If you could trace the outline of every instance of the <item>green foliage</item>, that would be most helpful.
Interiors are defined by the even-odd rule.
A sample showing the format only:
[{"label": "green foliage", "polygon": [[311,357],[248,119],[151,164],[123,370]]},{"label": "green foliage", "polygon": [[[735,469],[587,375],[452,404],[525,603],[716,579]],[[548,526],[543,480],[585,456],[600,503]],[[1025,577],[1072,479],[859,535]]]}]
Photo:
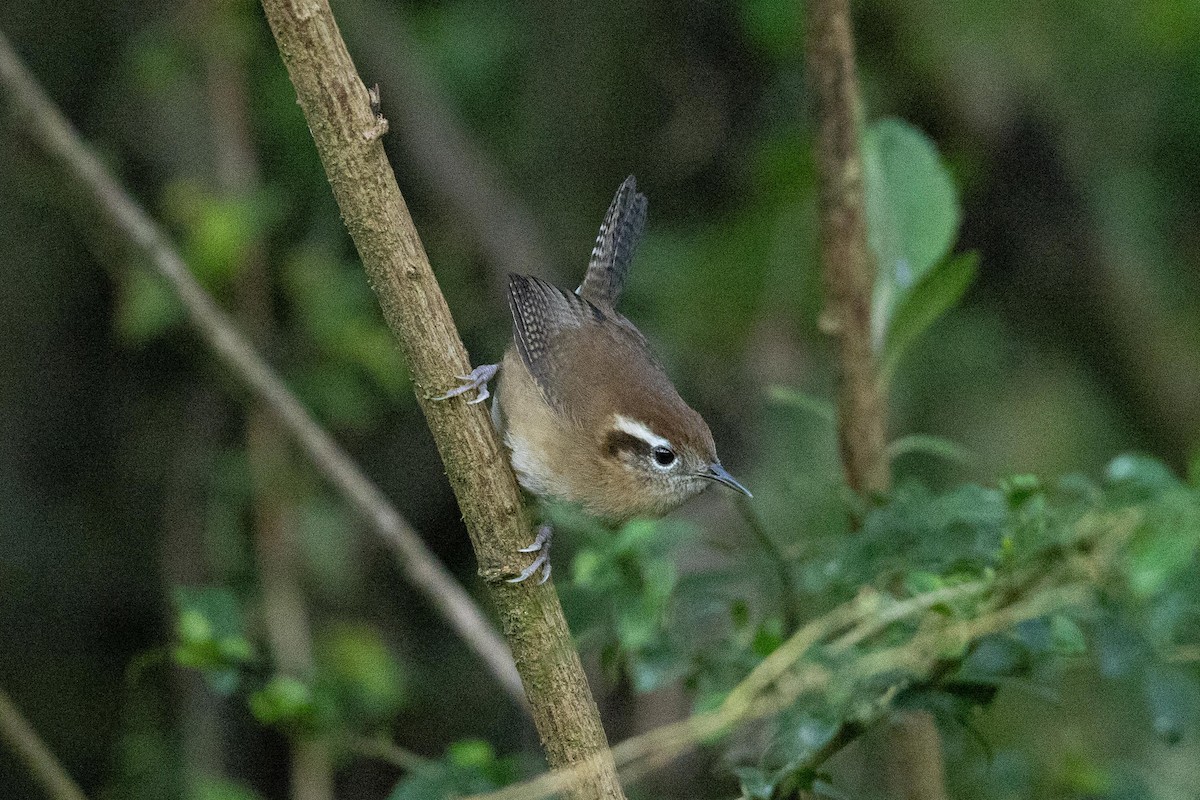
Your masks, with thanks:
[{"label": "green foliage", "polygon": [[246,635],[241,607],[233,593],[225,589],[206,587],[195,588],[180,587],[175,590],[176,620],[176,644],[173,657],[182,666],[201,671],[214,689],[223,694],[230,694],[241,686],[242,670],[256,660],[255,650]]},{"label": "green foliage", "polygon": [[946,257],[917,279],[916,284],[905,292],[901,292],[887,330],[882,350],[880,368],[885,377],[893,376],[903,355],[924,332],[945,313],[958,304],[978,271],[978,255],[973,252]]},{"label": "green foliage", "polygon": [[612,672],[625,671],[639,691],[650,691],[679,676],[671,667],[673,643],[666,623],[678,578],[670,549],[692,539],[696,532],[689,526],[676,521],[634,520],[614,533],[568,509],[562,507],[547,509],[557,528],[586,536],[589,542],[573,558],[571,579],[563,604],[579,614],[580,626],[574,629],[581,641],[600,649],[604,666]]},{"label": "green foliage", "polygon": [[972,453],[961,445],[941,437],[919,434],[911,434],[891,442],[887,449],[888,461],[893,462],[902,457],[914,454],[923,454],[945,460],[965,464],[971,463],[974,459]]},{"label": "green foliage", "polygon": [[[925,278],[948,255],[961,221],[956,188],[933,143],[918,129],[898,119],[883,119],[871,125],[862,138],[869,243],[876,262],[876,278],[872,311],[873,337],[877,349],[884,349],[886,341],[893,335],[898,337],[893,349],[908,343],[933,317],[952,306],[963,292],[974,270],[974,261],[955,259],[927,284]],[[904,313],[903,330],[893,334],[896,316],[919,287],[922,297]]]},{"label": "green foliage", "polygon": [[465,740],[452,744],[442,760],[419,766],[397,784],[387,800],[438,800],[496,790],[516,780],[520,776],[514,759],[497,757],[491,745],[481,740]]},{"label": "green foliage", "polygon": [[278,192],[264,189],[252,194],[229,196],[219,196],[192,181],[178,180],[166,187],[163,194],[162,207],[165,218],[180,229],[180,252],[196,278],[211,291],[219,292],[227,288],[265,234],[280,222],[285,212],[284,200]]},{"label": "green foliage", "polygon": [[737,5],[741,26],[756,45],[774,58],[784,60],[797,58],[801,55],[804,31],[803,7],[783,0],[742,0]]},{"label": "green foliage", "polygon": [[285,267],[283,280],[305,342],[296,352],[297,363],[289,372],[297,391],[324,418],[339,426],[365,427],[383,412],[384,403],[395,403],[408,396],[409,383],[406,368],[393,338],[383,322],[376,302],[358,266],[332,258],[328,252],[317,247],[298,250]]},{"label": "green foliage", "polygon": [[297,733],[310,733],[316,729],[317,708],[310,688],[300,680],[289,676],[277,675],[268,680],[265,686],[252,694],[249,699],[250,709],[260,723],[277,727]]},{"label": "green foliage", "polygon": [[[1080,478],[1067,478],[1049,487],[1026,476],[1009,480],[1003,492],[967,486],[936,497],[917,487],[898,490],[891,501],[868,517],[858,540],[833,557],[841,564],[867,564],[862,573],[876,575],[875,585],[910,596],[971,579],[1024,582],[1021,574],[1071,562],[1071,551],[1090,554],[1099,514],[1117,531],[1126,527],[1130,554],[1174,540],[1180,533],[1175,525],[1149,525],[1147,521],[1178,514],[1179,505],[1200,503],[1200,494],[1186,489],[1159,464],[1147,459],[1116,459],[1105,482],[1097,487]],[[915,700],[941,716],[954,708],[953,719],[967,719],[971,708],[992,702],[996,688],[1013,679],[1033,679],[1060,659],[1094,654],[1110,665],[1125,662],[1119,673],[1140,675],[1147,709],[1154,732],[1172,742],[1194,728],[1200,701],[1193,681],[1155,659],[1154,650],[1163,651],[1162,636],[1178,646],[1182,637],[1194,637],[1195,608],[1182,607],[1169,630],[1141,626],[1147,583],[1140,577],[1141,559],[1115,561],[1119,569],[1093,604],[1024,623],[1012,631],[987,637],[964,652],[943,654],[962,663],[938,682],[900,697],[901,706]],[[827,692],[812,706],[796,709],[775,722],[776,743],[743,777],[747,791],[779,790],[780,782],[816,779],[802,764],[824,740],[804,733],[832,716],[841,723],[873,717],[872,707],[863,704],[879,687],[869,684]],[[1193,540],[1185,558],[1174,554],[1162,560],[1163,581],[1154,583],[1156,614],[1171,606],[1170,595],[1182,589],[1194,598],[1193,587],[1180,584],[1194,580],[1200,549]],[[977,618],[984,609],[969,605],[947,611],[965,620]],[[838,674],[852,671],[868,654],[858,651],[851,663],[830,666]],[[893,629],[880,644],[894,643],[901,630]],[[852,572],[845,588],[850,590],[861,578]],[[1118,628],[1126,632],[1118,642],[1110,633]],[[1186,578],[1180,566],[1185,560],[1191,568]],[[810,743],[798,748],[788,745],[800,740]]]},{"label": "green foliage", "polygon": [[250,789],[228,781],[204,777],[200,777],[189,794],[187,800],[260,800],[260,796]]},{"label": "green foliage", "polygon": [[[734,765],[746,797],[788,797],[821,781],[821,771],[809,759],[846,726],[869,725],[895,707],[923,707],[959,732],[1011,682],[1049,682],[1062,662],[1093,661],[1110,680],[1138,682],[1151,730],[1165,741],[1177,741],[1194,729],[1200,716],[1200,693],[1186,671],[1162,657],[1195,643],[1200,627],[1195,603],[1200,541],[1191,531],[1200,495],[1152,459],[1124,457],[1115,460],[1100,483],[1076,475],[1048,482],[1029,475],[1015,475],[997,488],[965,485],[938,493],[912,481],[897,487],[883,505],[868,512],[857,535],[821,540],[783,568],[785,573],[811,576],[800,583],[764,581],[770,561],[788,557],[766,537],[786,538],[785,529],[742,538],[743,550],[734,559],[753,566],[743,571],[706,572],[680,577],[657,562],[663,552],[652,523],[634,523],[583,549],[576,559],[572,592],[582,592],[592,613],[574,618],[586,644],[633,655],[620,663],[639,690],[656,688],[666,676],[683,676],[699,710],[718,708],[745,676],[797,629],[782,616],[787,592],[801,591],[798,608],[821,609],[861,594],[863,585],[874,587],[881,616],[929,593],[946,593],[946,600],[931,605],[924,616],[899,616],[850,648],[832,642],[815,647],[801,663],[826,676],[819,692],[804,694],[768,724],[768,745],[753,762]],[[1043,601],[1071,581],[1084,593],[1049,613],[1033,612],[1016,626],[964,640],[933,640],[916,651],[945,660],[932,678],[895,654],[935,629],[969,624],[1009,603]],[[1063,780],[1088,782],[1083,768],[1064,772]],[[623,625],[626,614],[654,624]],[[653,653],[652,680],[647,680],[647,653]]]},{"label": "green foliage", "polygon": [[344,735],[373,735],[409,702],[411,696],[406,668],[398,661],[376,630],[367,626],[336,624],[319,636],[314,653],[315,671],[311,681],[284,674],[264,676],[263,664],[246,636],[240,604],[231,590],[215,587],[176,589],[176,643],[173,657],[179,666],[200,671],[217,692],[227,695],[244,694],[250,711],[261,724],[275,727],[297,737],[324,733]]},{"label": "green foliage", "polygon": [[836,420],[836,409],[833,403],[828,400],[804,393],[789,387],[779,386],[771,386],[768,391],[768,396],[771,401],[803,412],[828,423],[833,424]]},{"label": "green foliage", "polygon": [[354,730],[372,730],[386,724],[410,699],[410,679],[404,667],[396,658],[375,629],[362,625],[338,624],[318,638],[317,651],[316,693],[338,713],[339,724]]}]

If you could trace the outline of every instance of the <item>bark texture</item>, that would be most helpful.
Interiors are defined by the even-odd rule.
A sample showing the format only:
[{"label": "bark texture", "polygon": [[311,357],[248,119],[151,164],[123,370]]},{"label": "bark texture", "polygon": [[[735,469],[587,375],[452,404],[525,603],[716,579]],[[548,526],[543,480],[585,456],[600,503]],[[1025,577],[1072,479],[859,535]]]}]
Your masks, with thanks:
[{"label": "bark texture", "polygon": [[[889,491],[890,470],[886,452],[887,405],[885,387],[872,344],[871,317],[875,273],[867,237],[864,172],[860,146],[861,118],[849,0],[809,0],[806,41],[809,80],[815,98],[817,123],[816,158],[822,272],[827,293],[821,327],[837,339],[839,368],[838,435],[844,474],[851,489],[867,499]],[[946,796],[940,736],[929,714],[902,714],[888,728],[884,776],[891,796],[908,800],[943,800]]]},{"label": "bark texture", "polygon": [[532,536],[513,471],[485,410],[460,398],[440,403],[429,399],[451,388],[472,368],[378,138],[387,127],[372,112],[367,89],[358,76],[325,0],[263,0],[263,5],[342,214],[388,322],[400,342],[422,408],[456,494],[479,564],[479,570],[489,589],[521,676],[550,764],[554,767],[584,762],[592,765],[568,796],[580,798],[623,798],[599,716],[552,583],[510,585],[503,580],[518,573],[526,560],[518,551]]},{"label": "bark texture", "polygon": [[817,133],[816,144],[821,260],[826,292],[826,304],[821,327],[837,339],[840,372],[838,402],[839,443],[847,482],[856,493],[881,494],[888,490],[889,478],[885,449],[886,411],[884,393],[871,340],[871,311],[874,271],[867,240],[863,163],[860,151],[860,113],[848,0],[810,0],[808,18],[808,71],[816,105]]}]

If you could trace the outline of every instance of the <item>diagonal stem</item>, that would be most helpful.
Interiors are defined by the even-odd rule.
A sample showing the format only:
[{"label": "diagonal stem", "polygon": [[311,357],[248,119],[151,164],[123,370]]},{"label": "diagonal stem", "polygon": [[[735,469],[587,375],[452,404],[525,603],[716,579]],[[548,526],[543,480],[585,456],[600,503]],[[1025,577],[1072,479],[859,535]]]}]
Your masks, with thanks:
[{"label": "diagonal stem", "polygon": [[53,800],[87,800],[86,796],[70,776],[8,695],[0,689],[0,738],[25,764],[46,795]]},{"label": "diagonal stem", "polygon": [[599,715],[552,582],[537,586],[505,582],[520,571],[519,549],[528,543],[529,529],[522,498],[506,454],[485,410],[459,397],[439,403],[432,398],[452,388],[456,376],[470,372],[469,360],[378,137],[380,126],[326,0],[263,0],[263,6],[344,220],[412,374],[416,393],[460,506],[479,565],[525,685],[535,722],[552,767],[587,763],[584,779],[568,790],[568,797],[624,799]]},{"label": "diagonal stem", "polygon": [[406,577],[477,654],[513,701],[524,706],[524,691],[505,644],[480,609],[395,508],[346,453],[314,419],[199,284],[159,226],[137,205],[84,143],[25,68],[6,38],[0,33],[0,101],[69,182],[82,188],[107,220],[130,243],[168,283],[182,303],[196,329],[224,366],[262,402],[294,439],[316,467],[397,556]]}]

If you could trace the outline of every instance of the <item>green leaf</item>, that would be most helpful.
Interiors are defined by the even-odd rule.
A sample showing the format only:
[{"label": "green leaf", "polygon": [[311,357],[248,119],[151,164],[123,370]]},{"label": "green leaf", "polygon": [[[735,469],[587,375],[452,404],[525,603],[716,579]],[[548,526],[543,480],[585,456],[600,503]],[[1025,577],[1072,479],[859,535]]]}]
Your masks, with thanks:
[{"label": "green leaf", "polygon": [[756,630],[751,645],[751,651],[761,658],[767,657],[782,645],[785,639],[780,620],[773,618],[763,622]]},{"label": "green leaf", "polygon": [[922,277],[916,285],[902,296],[888,325],[881,360],[881,370],[886,377],[893,376],[903,355],[920,336],[947,311],[956,305],[974,279],[978,268],[979,258],[976,252],[968,252],[944,259]]},{"label": "green leaf", "polygon": [[591,548],[581,550],[575,555],[572,566],[572,580],[581,587],[591,587],[599,583],[607,564],[602,554]]},{"label": "green leaf", "polygon": [[682,655],[668,647],[659,647],[655,646],[640,653],[634,654],[628,660],[628,673],[636,692],[644,693],[656,690],[681,677],[687,672],[688,662]]},{"label": "green leaf", "polygon": [[1031,499],[1042,494],[1043,488],[1041,481],[1036,475],[1026,474],[1016,474],[1002,480],[1001,487],[1008,505],[1010,509],[1016,509]]},{"label": "green leaf", "polygon": [[495,751],[491,744],[485,741],[476,739],[471,739],[452,743],[448,749],[447,756],[450,761],[457,766],[468,768],[483,768],[495,761],[496,757]]},{"label": "green leaf", "polygon": [[658,530],[658,521],[638,519],[625,523],[618,532],[614,548],[615,553],[622,553],[635,554],[645,549],[654,539]]},{"label": "green leaf", "polygon": [[400,662],[395,658],[377,631],[367,626],[339,624],[320,638],[317,649],[317,689],[322,698],[332,698],[344,718],[351,720],[360,728],[372,726],[384,722],[400,710],[408,699],[408,677]]},{"label": "green leaf", "polygon": [[871,126],[863,136],[863,148],[869,244],[875,257],[877,270],[873,302],[874,339],[877,349],[881,348],[891,325],[892,316],[928,272],[949,253],[959,226],[960,214],[956,189],[931,140],[915,127],[899,119],[883,119]]},{"label": "green leaf", "polygon": [[736,5],[742,27],[748,38],[769,56],[781,61],[798,58],[804,38],[803,5],[786,0],[744,0]]},{"label": "green leaf", "polygon": [[249,789],[227,780],[200,775],[195,779],[193,788],[187,800],[261,800],[260,796]]},{"label": "green leaf", "polygon": [[921,434],[912,434],[893,441],[887,448],[887,455],[890,462],[902,456],[917,453],[926,454],[962,464],[967,464],[975,460],[974,455],[966,448],[948,439],[936,436]]},{"label": "green leaf", "polygon": [[197,279],[209,289],[219,289],[229,284],[238,269],[243,266],[252,247],[283,215],[285,208],[281,194],[267,187],[255,193],[232,196],[215,195],[199,184],[186,180],[176,180],[164,189],[162,203],[164,216],[182,228],[181,245],[185,259]]},{"label": "green leaf", "polygon": [[227,694],[236,689],[239,679],[238,669],[253,660],[256,654],[243,629],[243,616],[237,600],[232,591],[219,587],[177,587],[174,593],[176,611],[174,660],[182,666],[202,671],[209,682],[219,693]]},{"label": "green leaf", "polygon": [[493,791],[516,780],[519,774],[513,759],[497,757],[493,747],[487,742],[475,738],[453,743],[442,760],[419,766],[403,778],[388,796],[388,800],[438,800],[442,798],[460,797]]},{"label": "green leaf", "polygon": [[917,570],[909,573],[905,576],[904,587],[906,592],[911,595],[921,594],[936,591],[945,587],[946,583],[941,575],[927,571]]},{"label": "green leaf", "polygon": [[279,675],[272,678],[264,688],[250,696],[250,708],[255,717],[262,723],[268,725],[301,726],[306,727],[312,722],[315,711],[312,693],[308,686],[296,679],[286,675]]},{"label": "green leaf", "polygon": [[799,391],[790,387],[776,385],[769,388],[768,393],[768,399],[774,403],[796,409],[824,421],[832,423],[836,420],[836,410],[833,403],[825,399]]},{"label": "green leaf", "polygon": [[651,645],[658,637],[661,631],[665,607],[662,598],[648,594],[631,599],[619,609],[616,624],[617,635],[623,649],[635,652]]},{"label": "green leaf", "polygon": [[1142,688],[1147,707],[1151,714],[1152,724],[1155,733],[1169,744],[1178,743],[1189,730],[1194,728],[1200,716],[1200,693],[1194,681],[1187,673],[1169,666],[1153,665],[1146,671]]},{"label": "green leaf", "polygon": [[746,766],[742,767],[736,767],[733,771],[738,780],[743,797],[749,800],[771,800],[775,785],[771,775],[758,767]]},{"label": "green leaf", "polygon": [[1180,489],[1170,493],[1147,508],[1145,518],[1130,542],[1126,570],[1131,590],[1140,598],[1150,598],[1164,591],[1173,579],[1194,566],[1200,546],[1200,505],[1194,492]]},{"label": "green leaf", "polygon": [[125,271],[119,292],[119,300],[116,315],[116,325],[118,333],[127,343],[142,344],[157,338],[184,320],[182,307],[164,281],[157,276],[136,268]]},{"label": "green leaf", "polygon": [[1124,454],[1114,459],[1107,468],[1106,477],[1110,484],[1126,493],[1131,501],[1138,502],[1179,486],[1179,481],[1167,466],[1158,460],[1145,456],[1133,454]]},{"label": "green leaf", "polygon": [[1050,618],[1050,632],[1053,648],[1062,655],[1078,655],[1087,652],[1087,641],[1081,628],[1072,620],[1064,615],[1058,614]]}]

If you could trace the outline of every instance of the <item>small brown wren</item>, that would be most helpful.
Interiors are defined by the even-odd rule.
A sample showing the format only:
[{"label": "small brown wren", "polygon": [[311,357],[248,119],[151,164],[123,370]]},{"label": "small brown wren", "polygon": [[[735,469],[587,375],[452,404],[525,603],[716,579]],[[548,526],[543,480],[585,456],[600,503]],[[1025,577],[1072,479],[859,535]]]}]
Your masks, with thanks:
[{"label": "small brown wren", "polygon": [[[483,365],[461,379],[467,382],[435,399],[446,399],[478,388],[479,395],[471,404],[488,398],[487,382],[500,372],[492,413],[521,486],[535,496],[574,503],[589,514],[616,525],[634,518],[663,516],[716,481],[751,496],[719,463],[711,431],[701,416],[683,401],[638,329],[615,309],[646,220],[647,201],[631,175],[620,186],[603,220],[582,285],[572,294],[537,278],[513,274],[509,276],[509,302],[514,324],[514,339],[500,364]],[[522,552],[542,552],[515,581],[525,580],[541,566],[543,583],[549,575],[549,527],[543,526],[535,542]]]}]

